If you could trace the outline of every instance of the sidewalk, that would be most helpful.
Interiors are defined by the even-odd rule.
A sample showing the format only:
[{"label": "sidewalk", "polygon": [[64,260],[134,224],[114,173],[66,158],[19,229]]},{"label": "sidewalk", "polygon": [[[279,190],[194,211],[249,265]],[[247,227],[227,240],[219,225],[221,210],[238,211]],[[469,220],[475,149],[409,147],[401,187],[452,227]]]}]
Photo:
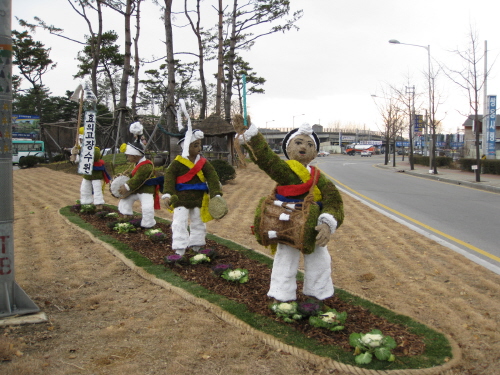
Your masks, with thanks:
[{"label": "sidewalk", "polygon": [[388,169],[392,169],[396,172],[419,176],[425,178],[434,179],[440,181],[493,192],[500,193],[500,175],[486,174],[480,174],[480,182],[475,182],[475,173],[452,169],[441,168],[437,168],[438,175],[429,173],[429,167],[427,166],[416,164],[414,166],[414,170],[410,170],[410,165],[405,156],[405,161],[401,161],[401,159],[396,159],[396,167],[392,167],[392,161],[387,165],[378,162],[377,167]]}]

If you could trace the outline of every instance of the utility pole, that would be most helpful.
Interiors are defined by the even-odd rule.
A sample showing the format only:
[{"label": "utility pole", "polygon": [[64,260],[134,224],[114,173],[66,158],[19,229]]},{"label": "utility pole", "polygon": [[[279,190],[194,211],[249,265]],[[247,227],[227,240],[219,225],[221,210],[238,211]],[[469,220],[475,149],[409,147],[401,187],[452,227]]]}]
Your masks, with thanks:
[{"label": "utility pole", "polygon": [[414,152],[413,139],[414,130],[416,122],[415,119],[415,109],[414,105],[415,91],[415,86],[409,87],[407,85],[406,89],[406,93],[411,95],[410,100],[409,113],[410,111],[409,117],[410,121],[409,128],[409,140],[410,146],[409,151],[410,170],[414,170],[414,163],[413,156]]},{"label": "utility pole", "polygon": [[40,310],[17,284],[14,279],[14,244],[13,227],[14,217],[13,194],[12,140],[12,61],[13,57],[11,31],[11,21],[12,5],[11,0],[0,0],[0,177],[0,190],[2,194],[0,201],[0,318],[15,315],[23,315],[37,312]]}]

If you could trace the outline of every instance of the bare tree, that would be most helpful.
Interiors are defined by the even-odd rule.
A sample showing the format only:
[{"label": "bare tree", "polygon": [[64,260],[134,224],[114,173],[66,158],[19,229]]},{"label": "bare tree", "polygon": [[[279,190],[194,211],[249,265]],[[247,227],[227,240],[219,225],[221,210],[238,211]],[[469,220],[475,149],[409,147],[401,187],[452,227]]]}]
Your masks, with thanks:
[{"label": "bare tree", "polygon": [[140,26],[140,7],[142,0],[137,0],[136,21],[136,33],[134,39],[134,82],[131,107],[133,117],[137,116],[136,115],[137,99],[139,83],[140,60],[139,55],[139,48]]},{"label": "bare tree", "polygon": [[[415,86],[409,86],[409,83],[408,86],[405,86],[404,91],[402,88],[390,87],[396,95],[396,99],[400,102],[402,108],[404,108],[404,113],[409,120],[408,123],[408,131],[410,148],[409,149],[409,155],[410,169],[414,170],[413,144],[414,136],[413,138],[414,133],[415,105]],[[403,153],[403,161],[404,159],[404,151]]]},{"label": "bare tree", "polygon": [[[167,99],[166,108],[164,109],[166,118],[167,129],[171,130],[174,129],[175,119],[175,65],[173,47],[172,18],[172,6],[173,0],[165,0],[164,17],[166,40],[167,66],[168,81],[167,86]],[[171,152],[170,141],[167,145],[167,150]]]},{"label": "bare tree", "polygon": [[[226,59],[228,71],[225,87],[225,96],[224,103],[225,117],[226,121],[231,122],[231,113],[232,91],[234,74],[233,70],[237,49],[249,49],[255,42],[258,38],[278,32],[283,32],[288,31],[293,28],[298,29],[295,24],[302,16],[302,10],[297,11],[281,25],[276,25],[275,22],[287,16],[290,11],[290,2],[286,0],[277,0],[257,1],[247,0],[241,5],[241,1],[233,0],[233,6],[229,17],[230,21],[229,47]],[[251,30],[273,24],[269,29],[257,34],[253,34]],[[218,79],[223,79],[223,77],[218,77]]]},{"label": "bare tree", "polygon": [[137,2],[141,0],[125,0],[125,3],[117,0],[115,1],[107,0],[106,5],[124,16],[124,32],[125,36],[124,53],[124,61],[121,81],[120,86],[120,96],[118,108],[118,127],[119,135],[117,138],[122,143],[126,142],[128,137],[128,127],[125,120],[127,111],[128,90],[129,78],[131,74],[131,49],[132,45],[131,30],[131,18],[136,8]]},{"label": "bare tree", "polygon": [[206,114],[207,102],[207,88],[205,80],[204,69],[204,47],[202,37],[202,29],[200,26],[201,17],[200,8],[200,0],[196,0],[196,13],[197,17],[196,24],[193,22],[189,14],[187,4],[187,0],[185,0],[184,5],[184,11],[187,18],[191,27],[193,32],[196,36],[198,44],[198,55],[199,69],[199,76],[201,84],[202,93],[202,97],[200,111],[199,119],[205,119]]},{"label": "bare tree", "polygon": [[467,94],[469,102],[469,108],[473,115],[473,130],[475,134],[475,142],[476,160],[477,168],[475,172],[475,176],[476,182],[480,182],[480,169],[481,161],[479,143],[482,119],[479,114],[480,103],[480,92],[483,88],[485,84],[485,77],[489,71],[482,75],[480,73],[480,65],[485,57],[485,52],[480,52],[477,32],[471,27],[468,36],[468,47],[464,50],[457,49],[453,51],[462,61],[462,67],[457,69],[452,69],[446,66],[444,69],[445,74],[455,83],[465,90]]},{"label": "bare tree", "polygon": [[401,134],[404,126],[404,110],[401,109],[400,104],[401,104],[397,97],[396,93],[391,91],[391,93],[386,93],[383,97],[379,97],[381,101],[374,100],[382,120],[382,128],[380,130],[384,136],[385,142],[384,165],[389,164],[389,153],[391,149],[391,145],[392,143],[393,163],[394,168],[396,165],[396,138],[398,134]]}]

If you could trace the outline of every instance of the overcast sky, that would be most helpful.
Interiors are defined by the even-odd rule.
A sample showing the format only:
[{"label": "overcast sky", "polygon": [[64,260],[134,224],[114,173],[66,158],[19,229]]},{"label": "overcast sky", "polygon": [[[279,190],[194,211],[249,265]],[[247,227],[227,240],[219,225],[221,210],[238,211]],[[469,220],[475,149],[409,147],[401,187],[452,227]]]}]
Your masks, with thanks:
[{"label": "overcast sky", "polygon": [[[428,45],[434,69],[440,64],[457,69],[464,64],[452,50],[468,50],[471,27],[477,32],[480,48],[479,53],[484,54],[484,41],[488,42],[488,63],[492,65],[487,85],[489,95],[500,95],[500,62],[496,61],[500,51],[500,4],[492,0],[422,0],[418,1],[396,0],[291,0],[292,9],[303,9],[304,15],[298,23],[300,29],[259,39],[252,50],[243,54],[257,75],[266,78],[265,95],[250,95],[247,99],[248,112],[252,117],[252,121],[261,127],[290,127],[305,122],[329,127],[339,122],[343,125],[351,124],[361,129],[380,130],[382,121],[376,105],[383,103],[383,97],[389,85],[401,88],[415,86],[422,109],[428,108],[428,88],[425,73],[428,69]],[[86,24],[73,10],[66,0],[13,0],[13,15],[12,28],[21,31],[15,17],[34,22],[33,17],[38,16],[47,23],[64,29],[67,36],[81,41],[88,32]],[[71,77],[77,72],[76,54],[82,46],[40,30],[32,37],[51,48],[51,58],[58,64],[55,70],[45,75],[44,82],[54,95],[64,95],[66,90],[74,90],[79,82]],[[435,81],[441,101],[436,119],[441,120],[446,131],[456,132],[470,111],[465,91],[442,74]],[[164,56],[164,29],[160,19],[160,8],[147,0],[142,6],[141,57],[145,59]],[[197,50],[194,37],[187,29],[174,29],[174,52]],[[110,11],[104,21],[104,30],[113,29],[122,34],[122,17]],[[216,1],[205,0],[206,16],[216,16],[210,5]],[[422,47],[389,44],[390,39]],[[186,22],[183,16],[179,16],[174,24],[183,26]],[[184,2],[177,0],[174,5],[178,11]],[[210,78],[216,70],[205,72]],[[481,62],[481,75],[485,65]],[[188,61],[185,54],[181,59]]]}]

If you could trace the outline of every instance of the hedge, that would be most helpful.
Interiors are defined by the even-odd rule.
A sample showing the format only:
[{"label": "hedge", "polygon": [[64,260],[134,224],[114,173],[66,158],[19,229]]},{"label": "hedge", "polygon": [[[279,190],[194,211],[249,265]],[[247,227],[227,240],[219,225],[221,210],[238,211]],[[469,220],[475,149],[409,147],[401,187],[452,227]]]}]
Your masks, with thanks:
[{"label": "hedge", "polygon": [[[488,174],[496,174],[500,175],[500,160],[486,159],[481,159],[480,163],[481,165],[481,173]],[[460,169],[466,171],[471,171],[473,165],[477,165],[477,159],[463,158],[459,160]]]},{"label": "hedge", "polygon": [[[452,165],[453,161],[452,157],[439,156],[435,158],[435,163],[436,167],[448,167]],[[429,166],[430,161],[428,156],[417,155],[413,155],[413,158],[414,164],[424,165]]]}]

